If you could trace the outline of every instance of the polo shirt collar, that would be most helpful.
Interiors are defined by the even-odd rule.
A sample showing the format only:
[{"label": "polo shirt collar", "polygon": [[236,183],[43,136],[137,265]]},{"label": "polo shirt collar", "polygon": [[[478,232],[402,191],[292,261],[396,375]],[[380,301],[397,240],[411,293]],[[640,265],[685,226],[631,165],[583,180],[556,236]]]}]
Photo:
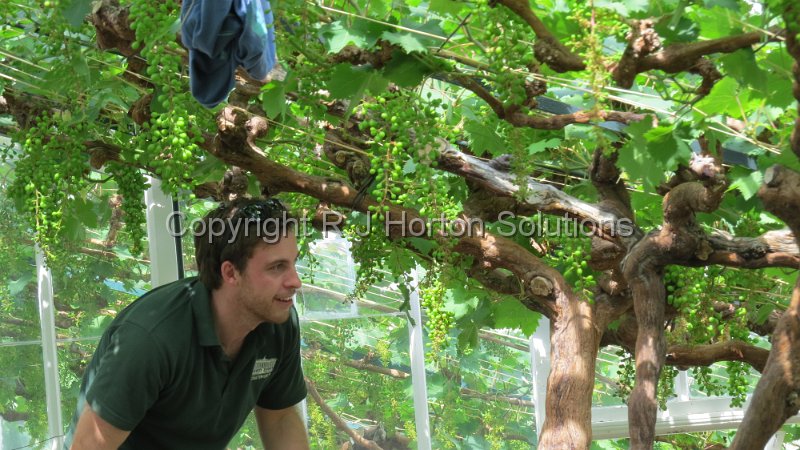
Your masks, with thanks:
[{"label": "polo shirt collar", "polygon": [[192,305],[195,328],[198,333],[198,337],[200,345],[205,346],[220,346],[220,342],[216,333],[209,292],[207,288],[197,278],[190,286],[192,293]]}]

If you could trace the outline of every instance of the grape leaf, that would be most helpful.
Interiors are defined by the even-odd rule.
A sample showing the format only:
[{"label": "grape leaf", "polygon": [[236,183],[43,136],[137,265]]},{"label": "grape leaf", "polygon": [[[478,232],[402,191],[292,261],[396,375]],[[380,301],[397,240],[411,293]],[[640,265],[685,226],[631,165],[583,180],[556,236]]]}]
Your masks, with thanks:
[{"label": "grape leaf", "polygon": [[464,127],[465,131],[469,134],[472,148],[476,153],[488,152],[494,155],[502,154],[505,148],[505,141],[496,133],[494,128],[477,121],[468,121]]},{"label": "grape leaf", "polygon": [[478,307],[479,299],[474,296],[469,296],[469,293],[461,285],[447,290],[445,294],[443,310],[452,313],[456,321],[470,314]]},{"label": "grape leaf", "polygon": [[748,200],[756,194],[760,187],[763,181],[763,174],[758,171],[753,171],[736,165],[730,172],[730,177],[734,180],[729,187],[728,191],[734,190],[739,190],[742,194],[745,200]]},{"label": "grape leaf", "polygon": [[710,93],[696,105],[697,109],[711,116],[719,114],[729,114],[739,116],[741,108],[739,105],[747,103],[748,96],[747,91],[740,91],[739,84],[734,78],[726,77],[715,85]]},{"label": "grape leaf", "polygon": [[766,86],[767,78],[766,73],[756,64],[755,54],[751,48],[745,48],[719,58],[726,73],[735,79],[742,86],[749,86],[764,93],[767,92]]},{"label": "grape leaf", "polygon": [[371,41],[358,29],[350,27],[344,27],[340,21],[335,21],[320,28],[320,34],[327,48],[330,53],[337,53],[342,50],[345,46],[352,44],[360,48],[367,48],[373,46],[376,41]]},{"label": "grape leaf", "polygon": [[63,14],[68,24],[73,28],[79,28],[83,23],[92,8],[93,0],[68,0],[61,3]]},{"label": "grape leaf", "polygon": [[541,318],[541,314],[530,310],[516,300],[510,298],[493,304],[494,328],[504,328],[519,329],[527,336],[533,335],[538,326]]},{"label": "grape leaf", "polygon": [[536,154],[541,152],[549,148],[557,148],[561,144],[561,140],[557,138],[550,138],[552,139],[538,141],[528,146],[527,150],[530,155]]},{"label": "grape leaf", "polygon": [[631,138],[620,151],[619,162],[631,179],[642,179],[646,190],[651,189],[663,180],[665,170],[674,170],[679,163],[687,162],[691,156],[691,149],[676,133],[674,128],[667,126],[652,128],[651,124],[646,121],[641,121],[628,126],[626,130]]},{"label": "grape leaf", "polygon": [[435,13],[439,13],[452,15],[456,15],[463,9],[468,6],[466,3],[453,0],[431,0],[429,4],[429,11]]},{"label": "grape leaf", "polygon": [[382,92],[388,84],[388,81],[383,78],[380,73],[370,68],[364,67],[354,67],[346,63],[337,65],[333,69],[328,84],[328,89],[331,95],[335,98],[358,100],[368,88],[371,92],[376,93]]},{"label": "grape leaf", "polygon": [[412,87],[418,85],[426,75],[432,72],[425,65],[421,64],[418,60],[411,56],[398,51],[394,51],[391,61],[383,68],[383,74],[385,78],[401,87]]},{"label": "grape leaf", "polygon": [[388,42],[399,46],[407,53],[418,52],[423,53],[427,52],[427,47],[419,36],[410,34],[406,32],[391,32],[387,31],[382,34],[382,38]]}]

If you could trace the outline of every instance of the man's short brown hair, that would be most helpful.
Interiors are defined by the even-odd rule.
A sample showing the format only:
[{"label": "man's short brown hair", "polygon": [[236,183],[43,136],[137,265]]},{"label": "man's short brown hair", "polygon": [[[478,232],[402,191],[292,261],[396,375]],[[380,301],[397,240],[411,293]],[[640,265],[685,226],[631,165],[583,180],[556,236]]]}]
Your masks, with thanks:
[{"label": "man's short brown hair", "polygon": [[229,260],[239,272],[245,271],[247,262],[259,245],[276,243],[289,232],[294,232],[294,220],[281,202],[275,199],[238,199],[232,202],[226,202],[210,212],[197,224],[194,231],[195,247],[195,256],[198,267],[200,281],[210,290],[214,290],[222,286],[221,264]]}]

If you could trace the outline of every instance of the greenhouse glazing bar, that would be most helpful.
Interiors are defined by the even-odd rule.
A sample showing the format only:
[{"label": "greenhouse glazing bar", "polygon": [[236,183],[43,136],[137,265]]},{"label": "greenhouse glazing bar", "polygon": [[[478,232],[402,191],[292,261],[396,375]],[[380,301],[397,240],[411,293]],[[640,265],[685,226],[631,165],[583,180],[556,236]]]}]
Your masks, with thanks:
[{"label": "greenhouse glazing bar", "polygon": [[63,443],[63,424],[61,408],[61,399],[55,326],[54,296],[51,271],[45,264],[44,256],[37,244],[35,248],[37,273],[37,292],[43,355],[43,368],[46,396],[48,423],[48,435],[53,439],[47,447],[54,450],[60,448]]},{"label": "greenhouse glazing bar", "polygon": [[178,256],[175,242],[175,238],[170,231],[181,231],[169,228],[174,224],[173,217],[172,199],[162,191],[160,179],[148,176],[147,181],[151,186],[145,191],[146,221],[148,242],[150,258],[151,283],[153,288],[179,279]]},{"label": "greenhouse glazing bar", "polygon": [[427,381],[425,367],[422,319],[418,285],[419,272],[413,271],[414,282],[410,294],[410,318],[408,322],[410,342],[409,352],[411,365],[415,421],[418,446],[418,450],[431,450],[431,440],[429,418],[427,387]]}]

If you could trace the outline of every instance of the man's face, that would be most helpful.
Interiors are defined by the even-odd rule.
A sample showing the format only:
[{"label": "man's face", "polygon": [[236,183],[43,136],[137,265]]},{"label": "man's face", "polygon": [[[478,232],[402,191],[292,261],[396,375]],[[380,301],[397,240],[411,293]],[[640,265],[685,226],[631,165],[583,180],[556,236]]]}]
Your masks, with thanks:
[{"label": "man's face", "polygon": [[297,243],[296,238],[292,233],[273,244],[262,244],[256,247],[243,272],[240,281],[239,299],[245,313],[254,316],[259,322],[282,323],[288,320],[293,302],[292,298],[301,285],[295,266],[298,255]]}]

